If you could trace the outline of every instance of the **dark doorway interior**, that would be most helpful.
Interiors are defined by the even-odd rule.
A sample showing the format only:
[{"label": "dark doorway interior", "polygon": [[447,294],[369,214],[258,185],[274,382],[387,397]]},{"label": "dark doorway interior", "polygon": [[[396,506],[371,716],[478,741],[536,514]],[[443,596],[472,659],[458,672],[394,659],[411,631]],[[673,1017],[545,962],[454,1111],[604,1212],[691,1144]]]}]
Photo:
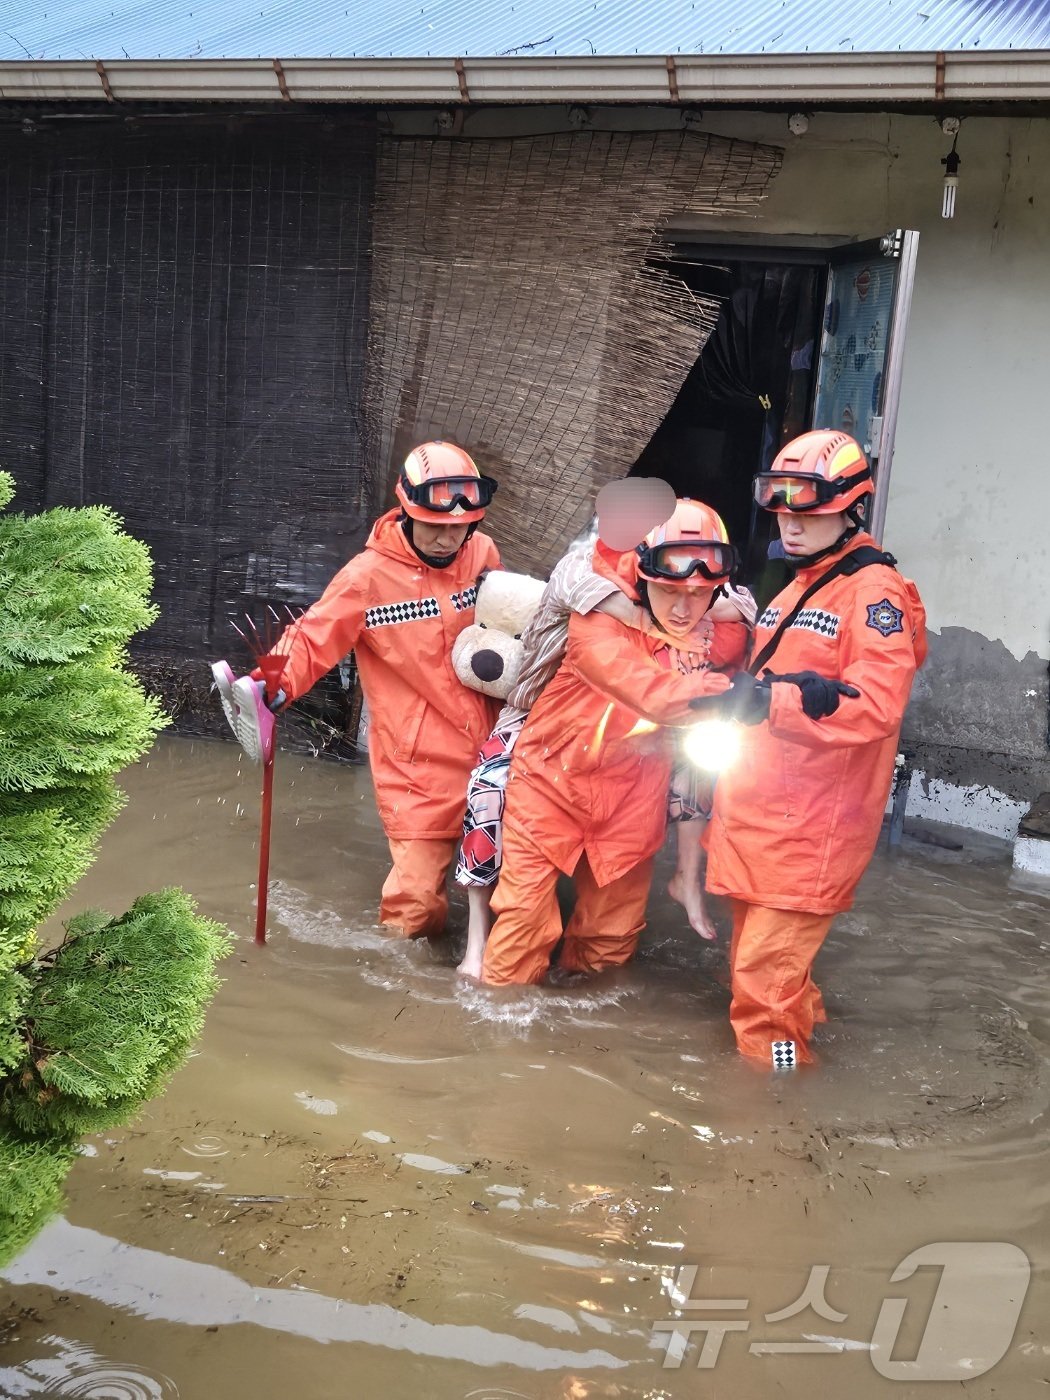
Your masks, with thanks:
[{"label": "dark doorway interior", "polygon": [[707,251],[681,249],[681,256],[667,266],[694,290],[722,299],[719,322],[664,420],[634,466],[631,475],[660,476],[671,484],[677,495],[702,499],[720,512],[743,558],[742,578],[765,598],[779,587],[787,571],[781,563],[768,561],[768,545],[777,536],[774,519],[753,508],[750,485],[754,474],[771,461],[782,444],[808,428],[827,269],[823,262],[782,262],[724,259]]}]

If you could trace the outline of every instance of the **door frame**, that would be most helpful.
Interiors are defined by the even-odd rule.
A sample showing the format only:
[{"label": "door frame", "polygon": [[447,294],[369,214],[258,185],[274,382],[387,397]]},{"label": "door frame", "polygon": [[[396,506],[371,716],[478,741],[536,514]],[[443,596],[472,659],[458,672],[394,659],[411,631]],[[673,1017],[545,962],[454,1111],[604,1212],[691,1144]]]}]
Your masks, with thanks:
[{"label": "door frame", "polygon": [[[752,241],[746,233],[731,235],[695,230],[679,232],[673,228],[663,231],[668,265],[711,260],[713,256],[736,262],[794,263],[832,268],[836,263],[869,254],[899,260],[893,319],[884,361],[881,424],[878,441],[872,454],[876,486],[868,530],[880,542],[884,530],[903,375],[903,361],[915,278],[919,233],[912,230],[898,229],[874,238],[849,240],[827,235],[810,239],[786,235],[784,243],[765,235]],[[814,394],[816,386],[818,351],[814,361]]]},{"label": "door frame", "polygon": [[895,248],[885,255],[899,257],[900,265],[893,320],[883,374],[882,428],[877,459],[876,486],[869,531],[877,541],[881,543],[886,517],[900,396],[903,379],[903,364],[915,277],[919,236],[917,231],[899,229],[887,237],[895,240]]}]

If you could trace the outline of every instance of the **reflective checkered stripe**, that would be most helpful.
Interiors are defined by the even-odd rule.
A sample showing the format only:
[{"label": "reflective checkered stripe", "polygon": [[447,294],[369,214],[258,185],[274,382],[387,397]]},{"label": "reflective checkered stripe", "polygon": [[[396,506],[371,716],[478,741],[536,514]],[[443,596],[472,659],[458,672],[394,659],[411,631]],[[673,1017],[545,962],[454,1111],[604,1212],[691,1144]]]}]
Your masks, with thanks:
[{"label": "reflective checkered stripe", "polygon": [[408,600],[380,605],[367,609],[365,615],[365,625],[367,629],[408,622],[440,617],[438,598],[432,597]]},{"label": "reflective checkered stripe", "polygon": [[461,592],[452,594],[451,599],[454,609],[458,612],[466,610],[475,606],[477,593],[477,586],[472,586]]},{"label": "reflective checkered stripe", "polygon": [[808,630],[829,638],[835,638],[838,634],[840,623],[840,617],[817,608],[810,608],[801,611],[791,625],[792,630],[797,629]]},{"label": "reflective checkered stripe", "polygon": [[767,607],[759,618],[756,624],[757,627],[774,628],[777,624],[780,618],[782,612],[781,608]]}]

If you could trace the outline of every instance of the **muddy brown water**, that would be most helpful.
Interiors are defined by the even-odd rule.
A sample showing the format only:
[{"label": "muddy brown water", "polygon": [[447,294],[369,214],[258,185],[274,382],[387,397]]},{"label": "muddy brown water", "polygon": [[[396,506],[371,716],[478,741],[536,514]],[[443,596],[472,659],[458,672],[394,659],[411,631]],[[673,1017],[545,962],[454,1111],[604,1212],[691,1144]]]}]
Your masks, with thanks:
[{"label": "muddy brown water", "polygon": [[[0,1308],[0,1397],[72,1396],[103,1400],[432,1397],[436,1400],[653,1400],[683,1396],[1002,1396],[1017,1400],[1050,1394],[1047,1267],[1050,897],[1012,880],[1007,847],[968,838],[959,854],[908,841],[897,854],[879,851],[853,912],[837,921],[818,965],[832,1020],[820,1035],[821,1066],[786,1077],[751,1070],[734,1054],[727,1029],[724,946],[703,946],[657,884],[641,955],[629,970],[578,988],[489,991],[456,980],[453,952],[388,941],[372,925],[385,856],[366,771],[283,755],[278,758],[269,946],[252,946],[259,779],[230,745],[167,738],[124,779],[131,799],[70,906],[123,910],[139,892],[178,882],[239,936],[197,1052],[168,1088],[132,1125],[89,1140],[68,1182],[68,1208],[5,1273]],[[953,1247],[968,1271],[955,1293],[937,1291]],[[899,1326],[879,1317],[891,1298],[904,1299]],[[921,1267],[893,1270],[922,1248]]]}]

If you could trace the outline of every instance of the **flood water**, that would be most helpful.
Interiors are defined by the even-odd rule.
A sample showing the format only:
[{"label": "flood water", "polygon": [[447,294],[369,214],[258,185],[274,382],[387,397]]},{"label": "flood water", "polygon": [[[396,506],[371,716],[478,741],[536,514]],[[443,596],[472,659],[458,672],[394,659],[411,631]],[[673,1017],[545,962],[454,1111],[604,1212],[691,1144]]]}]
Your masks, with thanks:
[{"label": "flood water", "polygon": [[[90,1140],[68,1181],[68,1208],[6,1272],[0,1306],[0,1397],[71,1396],[103,1400],[339,1400],[412,1397],[444,1400],[661,1400],[665,1397],[886,1396],[960,1394],[1021,1400],[1050,1394],[1047,1089],[1050,1085],[1050,891],[1012,880],[1007,847],[968,837],[961,853],[908,840],[897,854],[879,851],[853,912],[837,921],[818,965],[831,1020],[819,1035],[820,1066],[786,1076],[750,1069],[730,1046],[724,945],[703,945],[657,883],[637,963],[581,988],[484,990],[456,979],[455,952],[389,941],[373,925],[385,854],[366,771],[282,754],[277,759],[269,945],[252,945],[259,780],[232,745],[167,738],[123,780],[131,798],[68,912],[97,904],[121,913],[140,892],[180,883],[239,936],[197,1053],[132,1125]],[[890,1281],[898,1264],[927,1246],[909,1277]],[[899,1326],[884,1307],[901,1298]]]}]

